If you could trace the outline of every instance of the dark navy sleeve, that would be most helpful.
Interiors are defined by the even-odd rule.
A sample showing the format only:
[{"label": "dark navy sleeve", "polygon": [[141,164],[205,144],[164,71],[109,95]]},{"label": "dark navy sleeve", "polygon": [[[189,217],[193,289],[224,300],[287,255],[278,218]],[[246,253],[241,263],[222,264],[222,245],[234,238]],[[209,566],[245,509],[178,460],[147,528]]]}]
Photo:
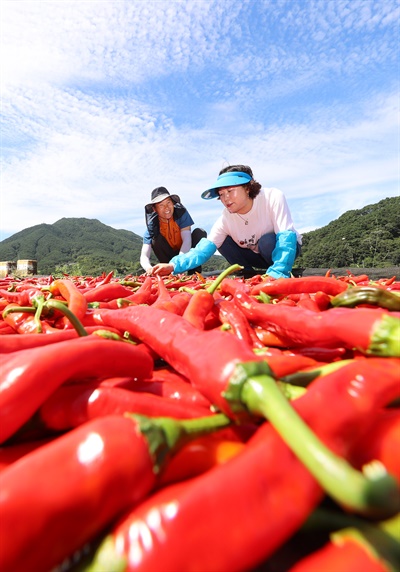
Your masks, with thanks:
[{"label": "dark navy sleeve", "polygon": [[150,235],[147,229],[144,233],[143,238],[143,244],[151,244],[152,242]]},{"label": "dark navy sleeve", "polygon": [[194,222],[190,215],[188,211],[186,210],[182,216],[176,220],[176,222],[181,229],[184,228],[194,225]]}]

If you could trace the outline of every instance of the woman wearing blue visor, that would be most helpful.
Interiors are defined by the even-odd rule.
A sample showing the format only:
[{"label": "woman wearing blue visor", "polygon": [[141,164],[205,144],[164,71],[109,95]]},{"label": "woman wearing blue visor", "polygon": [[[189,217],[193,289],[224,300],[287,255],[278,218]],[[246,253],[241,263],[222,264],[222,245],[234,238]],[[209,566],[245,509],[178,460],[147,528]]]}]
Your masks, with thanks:
[{"label": "woman wearing blue visor", "polygon": [[207,238],[202,238],[195,248],[186,253],[173,257],[168,264],[154,265],[153,274],[167,275],[171,273],[179,274],[203,264],[218,250],[230,264],[238,264],[243,266],[243,276],[248,277],[258,274],[266,274],[274,278],[289,277],[296,257],[300,254],[301,236],[295,229],[284,194],[277,188],[262,188],[260,184],[254,180],[251,168],[244,165],[234,165],[222,169],[215,184],[201,194],[202,198],[206,200],[216,198],[222,202],[224,209],[221,215],[214,224]]}]

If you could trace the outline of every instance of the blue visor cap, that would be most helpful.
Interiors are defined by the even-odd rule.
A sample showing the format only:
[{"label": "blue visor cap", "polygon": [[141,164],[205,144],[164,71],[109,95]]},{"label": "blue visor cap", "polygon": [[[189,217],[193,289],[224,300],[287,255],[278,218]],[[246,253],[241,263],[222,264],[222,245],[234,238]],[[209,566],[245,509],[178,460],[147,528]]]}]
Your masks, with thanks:
[{"label": "blue visor cap", "polygon": [[218,197],[218,189],[225,187],[245,185],[252,180],[252,177],[248,174],[244,172],[226,172],[220,175],[217,180],[214,186],[208,189],[201,194],[202,199],[212,199]]}]

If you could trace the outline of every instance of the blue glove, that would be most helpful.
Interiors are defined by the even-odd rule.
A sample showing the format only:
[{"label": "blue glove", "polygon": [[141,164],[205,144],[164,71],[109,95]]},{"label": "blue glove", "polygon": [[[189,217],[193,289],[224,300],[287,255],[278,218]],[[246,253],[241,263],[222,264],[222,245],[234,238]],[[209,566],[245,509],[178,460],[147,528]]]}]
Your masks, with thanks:
[{"label": "blue glove", "polygon": [[273,264],[267,269],[266,274],[274,278],[289,278],[297,253],[297,236],[295,232],[291,231],[283,231],[276,234],[276,244],[272,254],[272,258]]},{"label": "blue glove", "polygon": [[173,274],[178,274],[202,265],[215,253],[217,249],[214,243],[206,238],[202,238],[197,245],[186,253],[178,255],[172,258],[170,262],[174,267]]}]

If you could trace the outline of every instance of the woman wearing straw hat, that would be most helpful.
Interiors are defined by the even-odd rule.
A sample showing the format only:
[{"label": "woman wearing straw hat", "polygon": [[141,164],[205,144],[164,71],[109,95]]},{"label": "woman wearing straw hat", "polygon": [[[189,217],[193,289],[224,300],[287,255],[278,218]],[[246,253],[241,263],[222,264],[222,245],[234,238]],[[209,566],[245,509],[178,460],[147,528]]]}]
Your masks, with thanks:
[{"label": "woman wearing straw hat", "polygon": [[234,165],[222,169],[214,185],[202,193],[203,200],[216,198],[221,201],[224,207],[222,214],[214,224],[208,237],[203,239],[187,253],[176,256],[170,260],[168,264],[158,264],[154,266],[153,274],[178,274],[204,263],[218,250],[230,264],[238,264],[243,266],[243,276],[248,277],[258,273],[267,274],[274,278],[289,277],[295,258],[299,255],[301,247],[301,235],[295,230],[290,211],[283,193],[277,188],[262,188],[260,183],[254,180],[251,168],[245,165]]},{"label": "woman wearing straw hat", "polygon": [[[191,232],[191,227],[194,223],[188,211],[181,203],[178,195],[172,194],[164,187],[156,187],[151,194],[151,201],[145,207],[145,213],[147,229],[144,234],[140,259],[140,263],[147,274],[153,274],[153,267],[150,261],[152,250],[160,263],[167,263],[175,256],[187,252],[199,242],[202,238],[208,236],[204,230],[197,228]],[[198,264],[197,268],[193,267],[192,272],[201,271]]]}]

